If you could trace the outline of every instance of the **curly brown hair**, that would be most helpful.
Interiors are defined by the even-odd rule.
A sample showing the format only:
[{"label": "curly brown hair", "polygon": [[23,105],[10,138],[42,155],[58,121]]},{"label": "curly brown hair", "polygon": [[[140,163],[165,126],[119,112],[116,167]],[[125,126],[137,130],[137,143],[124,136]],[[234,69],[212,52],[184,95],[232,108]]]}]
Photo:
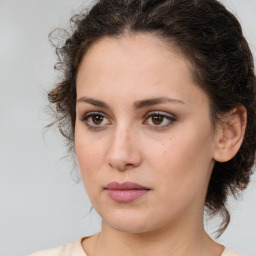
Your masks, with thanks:
[{"label": "curly brown hair", "polygon": [[[205,202],[207,212],[212,216],[220,213],[223,220],[218,230],[218,237],[224,232],[230,221],[230,216],[227,206],[227,199],[230,194],[235,197],[248,185],[255,161],[256,141],[256,80],[254,69],[253,57],[238,21],[218,0],[99,0],[90,8],[71,18],[73,31],[63,45],[55,45],[59,61],[55,67],[63,72],[61,80],[48,95],[50,103],[54,106],[55,111],[53,123],[57,123],[61,134],[65,137],[68,148],[72,151],[74,144],[74,133],[76,114],[76,78],[79,66],[83,57],[90,46],[103,37],[108,36],[115,38],[122,37],[129,33],[149,33],[156,36],[168,44],[174,45],[192,64],[192,73],[197,85],[209,96],[211,107],[211,118],[214,128],[221,120],[221,116],[237,106],[244,106],[247,110],[247,125],[243,142],[237,154],[228,162],[216,162],[212,174],[209,184]],[[57,29],[49,35],[52,43],[54,36],[61,31]]]}]

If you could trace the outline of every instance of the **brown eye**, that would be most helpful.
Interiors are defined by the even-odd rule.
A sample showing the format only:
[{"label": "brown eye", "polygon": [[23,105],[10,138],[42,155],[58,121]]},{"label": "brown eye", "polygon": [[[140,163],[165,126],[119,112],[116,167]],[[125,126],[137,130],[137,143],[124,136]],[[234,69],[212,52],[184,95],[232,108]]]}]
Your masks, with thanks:
[{"label": "brown eye", "polygon": [[105,127],[111,125],[111,121],[106,117],[104,113],[100,114],[102,113],[93,112],[89,112],[80,118],[81,121],[84,122],[89,129],[96,129]]},{"label": "brown eye", "polygon": [[174,122],[176,121],[176,117],[168,113],[164,112],[157,112],[153,113],[151,112],[146,115],[146,119],[143,122],[144,125],[148,125],[152,127],[159,128],[166,128]]},{"label": "brown eye", "polygon": [[104,117],[100,115],[96,115],[92,116],[92,122],[97,125],[100,125],[103,121]]},{"label": "brown eye", "polygon": [[156,125],[159,125],[163,122],[164,118],[163,116],[159,115],[153,115],[152,118],[152,123]]}]

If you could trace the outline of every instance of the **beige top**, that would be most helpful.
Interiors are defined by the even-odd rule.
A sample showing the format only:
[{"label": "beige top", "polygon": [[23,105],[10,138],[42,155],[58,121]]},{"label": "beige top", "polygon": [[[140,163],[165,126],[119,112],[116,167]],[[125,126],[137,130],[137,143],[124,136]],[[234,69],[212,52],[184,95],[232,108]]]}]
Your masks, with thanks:
[{"label": "beige top", "polygon": [[[87,256],[84,250],[83,250],[81,242],[85,237],[83,237],[74,242],[69,244],[64,244],[56,248],[40,251],[32,254],[29,256]],[[236,252],[235,252],[226,247],[224,251],[221,256],[245,256],[240,253]]]}]

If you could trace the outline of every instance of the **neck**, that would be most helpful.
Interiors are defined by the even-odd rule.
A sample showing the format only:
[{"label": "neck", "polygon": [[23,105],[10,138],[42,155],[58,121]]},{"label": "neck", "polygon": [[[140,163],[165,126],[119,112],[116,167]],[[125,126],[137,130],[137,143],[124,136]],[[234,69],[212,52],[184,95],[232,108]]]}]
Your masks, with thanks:
[{"label": "neck", "polygon": [[140,233],[129,233],[116,230],[110,227],[107,223],[103,221],[101,232],[94,236],[94,248],[88,256],[96,256],[100,255],[109,256],[130,256],[134,255],[139,256],[145,255],[150,256],[156,255],[175,256],[192,256],[197,255],[220,256],[224,249],[222,246],[214,242],[206,233],[203,226],[203,218],[199,221],[191,221],[191,215],[189,221],[185,221],[181,222],[179,217],[179,220],[170,224],[170,225],[152,231]]}]

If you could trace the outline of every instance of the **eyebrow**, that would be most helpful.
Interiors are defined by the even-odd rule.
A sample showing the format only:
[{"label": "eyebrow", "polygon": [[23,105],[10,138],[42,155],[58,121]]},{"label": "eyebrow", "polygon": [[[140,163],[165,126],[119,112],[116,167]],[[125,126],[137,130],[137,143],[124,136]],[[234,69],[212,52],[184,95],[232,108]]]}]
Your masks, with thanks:
[{"label": "eyebrow", "polygon": [[176,99],[165,97],[157,97],[159,98],[154,98],[146,99],[134,102],[134,108],[136,109],[140,109],[146,107],[155,105],[159,104],[168,103],[176,103],[185,104],[184,102],[178,99]]},{"label": "eyebrow", "polygon": [[[146,107],[153,106],[159,104],[168,103],[174,103],[185,104],[184,102],[178,99],[176,99],[165,97],[159,97],[157,98],[152,98],[136,101],[134,103],[134,108],[137,109],[141,109]],[[83,97],[82,97],[77,100],[77,103],[82,103],[80,102],[86,103],[103,108],[110,109],[110,106],[104,102],[93,98]]]},{"label": "eyebrow", "polygon": [[110,108],[105,102],[92,98],[82,97],[78,99],[77,102],[77,103],[81,103],[81,102],[85,103],[89,103],[89,104],[103,108],[109,109]]}]

